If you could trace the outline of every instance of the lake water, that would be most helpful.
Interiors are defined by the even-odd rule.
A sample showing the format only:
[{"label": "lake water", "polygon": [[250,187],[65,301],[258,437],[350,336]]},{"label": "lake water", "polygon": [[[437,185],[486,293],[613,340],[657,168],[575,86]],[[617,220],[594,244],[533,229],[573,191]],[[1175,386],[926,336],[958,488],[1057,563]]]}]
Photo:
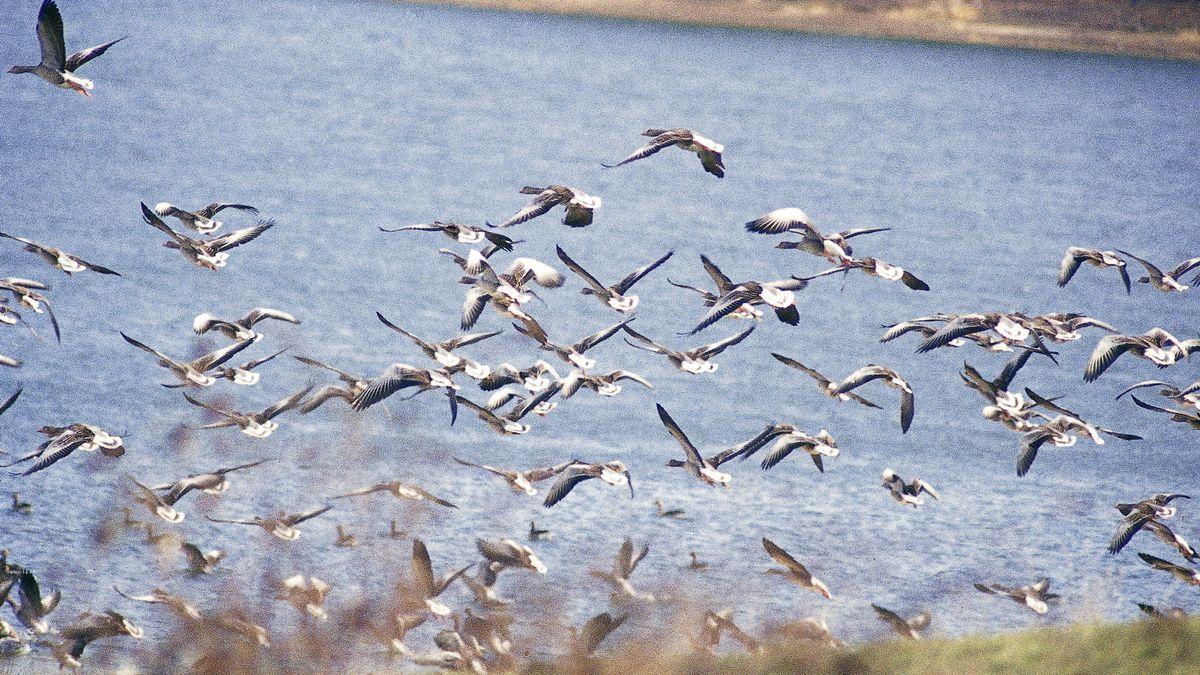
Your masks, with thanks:
[{"label": "lake water", "polygon": [[[1116,558],[1103,551],[1120,517],[1111,505],[1162,491],[1196,491],[1200,468],[1195,432],[1112,397],[1129,383],[1159,375],[1181,386],[1200,377],[1194,361],[1163,371],[1124,357],[1096,383],[1083,385],[1082,368],[1100,333],[1059,347],[1061,367],[1037,360],[1017,380],[1099,422],[1146,439],[1044,451],[1027,478],[1014,476],[1018,436],[981,418],[981,399],[958,382],[964,357],[992,377],[1006,358],[973,348],[914,355],[912,336],[881,346],[881,325],[937,311],[1080,311],[1135,334],[1159,324],[1182,338],[1197,335],[1198,290],[1166,295],[1140,285],[1127,297],[1111,270],[1083,269],[1065,290],[1053,283],[1067,245],[1130,249],[1166,266],[1199,254],[1200,68],[1195,64],[477,11],[376,2],[164,3],[150,12],[138,2],[62,2],[69,48],[132,35],[81,71],[97,83],[92,101],[28,77],[0,76],[0,229],[68,249],[125,275],[64,277],[9,241],[0,242],[0,273],[49,281],[63,331],[62,346],[6,328],[0,350],[27,363],[0,373],[0,395],[23,385],[21,401],[0,420],[0,447],[23,453],[39,443],[38,426],[88,420],[125,435],[129,453],[119,460],[74,456],[35,476],[0,481],[36,503],[33,515],[0,514],[0,544],[64,595],[56,626],[84,610],[123,609],[153,637],[167,628],[158,608],[130,603],[111,592],[161,586],[217,608],[230,585],[251,596],[269,592],[268,579],[303,571],[332,583],[331,608],[386,589],[407,566],[409,542],[377,536],[394,518],[428,541],[437,570],[473,561],[475,536],[523,538],[531,518],[556,534],[532,545],[551,568],[546,578],[512,573],[501,582],[507,595],[557,604],[556,616],[525,612],[517,622],[538,654],[557,650],[565,629],[607,606],[608,589],[585,570],[606,567],[624,535],[652,546],[633,580],[646,589],[688,596],[700,607],[731,607],[747,629],[813,614],[848,641],[884,636],[869,602],[907,613],[933,609],[932,633],[950,635],[1137,615],[1135,600],[1200,609],[1188,588],[1137,561],[1136,550],[1176,556],[1145,534]],[[497,223],[525,203],[521,185],[573,184],[605,200],[591,228],[567,230],[554,213],[513,229],[521,253],[553,263],[556,243],[605,281],[672,250],[676,256],[639,286],[638,330],[679,347],[730,334],[744,324],[724,322],[694,338],[676,338],[704,313],[695,296],[665,281],[709,285],[697,257],[705,252],[737,281],[814,273],[825,263],[743,231],[742,223],[779,206],[801,206],[826,230],[885,225],[893,230],[856,241],[856,252],[905,265],[933,287],[925,294],[861,275],[817,281],[799,297],[800,326],[767,320],[709,376],[690,376],[615,339],[596,350],[600,370],[632,368],[656,384],[652,393],[633,384],[612,400],[583,391],[522,437],[499,438],[466,410],[451,429],[442,397],[431,394],[354,414],[340,405],[282,418],[280,431],[261,441],[228,430],[175,434],[202,419],[147,356],[122,342],[119,330],[179,356],[197,349],[190,318],[204,310],[231,317],[259,304],[295,312],[303,325],[267,324],[253,357],[284,347],[371,376],[393,362],[426,363],[414,346],[376,322],[376,310],[426,338],[456,335],[464,286],[437,247],[467,248],[430,233],[383,234],[376,229],[439,219]],[[230,555],[212,578],[189,579],[128,533],[96,549],[97,527],[125,503],[124,473],[151,483],[261,457],[274,461],[240,476],[222,499],[184,500],[182,536]],[[706,454],[753,436],[771,419],[833,432],[843,448],[821,476],[802,455],[763,473],[754,461],[734,466],[730,490],[713,490],[663,463],[682,454],[653,412],[663,403]],[[139,218],[139,200],[197,207],[212,200],[249,201],[280,223],[215,273],[192,267]],[[638,495],[591,482],[551,510],[451,461],[450,454],[521,469],[574,457],[630,465]],[[204,520],[306,508],[347,489],[391,479],[413,480],[462,507],[438,512],[382,496],[339,504],[289,545],[251,529]],[[872,361],[897,367],[917,391],[916,422],[900,435],[893,390],[864,390],[884,411],[837,404],[767,353],[787,353],[836,378]],[[726,180],[703,174],[695,157],[675,150],[609,172],[598,165],[629,153],[650,126],[694,128],[726,145]],[[617,319],[569,281],[531,309],[559,342],[573,341]],[[252,389],[224,383],[198,393],[252,410],[325,377],[281,357]],[[975,580],[1021,585],[1049,574],[1064,600],[1046,619],[971,589]],[[35,60],[33,0],[0,7],[0,63]],[[831,601],[768,576],[762,535],[787,548],[833,590]],[[493,365],[545,357],[488,309],[478,327],[506,332],[464,352]],[[885,466],[936,485],[943,499],[913,511],[893,502],[878,480]],[[673,605],[642,614],[617,636],[652,635],[676,612]],[[147,643],[114,641],[88,657],[109,665],[145,653]],[[293,620],[292,608],[265,600],[262,620],[277,629]],[[1199,507],[1184,503],[1173,525],[1196,541]],[[332,548],[335,522],[372,541],[357,548]],[[691,549],[712,565],[704,575],[681,571]],[[687,512],[684,521],[657,517],[657,497]],[[451,605],[466,603],[466,588],[451,590]],[[232,213],[226,229],[252,222]],[[464,377],[463,394],[483,398]]]}]

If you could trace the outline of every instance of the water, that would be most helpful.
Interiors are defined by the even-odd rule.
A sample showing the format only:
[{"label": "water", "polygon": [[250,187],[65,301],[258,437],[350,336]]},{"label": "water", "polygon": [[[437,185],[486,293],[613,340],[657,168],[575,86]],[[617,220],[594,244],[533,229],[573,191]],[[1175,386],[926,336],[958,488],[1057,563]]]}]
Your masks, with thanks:
[{"label": "water", "polygon": [[[580,621],[606,605],[607,588],[584,574],[588,566],[606,568],[625,534],[652,546],[634,581],[649,589],[690,595],[703,606],[733,606],[747,628],[817,614],[846,640],[882,636],[869,601],[907,613],[932,608],[934,633],[961,634],[1088,619],[1129,620],[1139,600],[1198,609],[1182,585],[1136,561],[1137,549],[1175,557],[1145,536],[1115,559],[1102,551],[1119,518],[1111,504],[1161,491],[1194,491],[1200,470],[1194,433],[1112,397],[1127,384],[1156,375],[1184,385],[1200,375],[1193,363],[1158,373],[1145,362],[1123,358],[1096,384],[1082,385],[1082,367],[1099,334],[1061,347],[1060,369],[1038,361],[1017,380],[1108,426],[1142,434],[1145,441],[1044,451],[1027,478],[1013,475],[1018,437],[980,417],[981,400],[957,382],[964,357],[993,377],[1004,359],[973,348],[914,355],[910,338],[880,346],[880,325],[936,311],[1081,311],[1135,334],[1158,324],[1182,337],[1196,334],[1197,291],[1168,295],[1139,287],[1127,298],[1112,272],[1084,268],[1065,290],[1054,285],[1058,260],[1068,244],[1131,249],[1166,265],[1200,253],[1196,110],[1200,71],[1192,64],[407,6],[389,2],[269,2],[221,8],[173,1],[151,12],[130,2],[65,3],[68,45],[77,48],[125,34],[134,36],[82,70],[98,84],[91,102],[28,77],[0,77],[0,222],[4,230],[68,249],[125,275],[66,278],[9,242],[0,245],[2,273],[51,281],[63,345],[6,329],[0,351],[28,363],[0,374],[4,393],[24,385],[21,402],[3,418],[0,443],[14,453],[35,446],[39,425],[89,421],[126,435],[130,452],[118,461],[73,456],[41,474],[2,482],[37,503],[33,516],[0,516],[3,545],[65,595],[58,625],[85,609],[122,608],[153,635],[166,625],[154,607],[130,605],[108,589],[162,586],[217,608],[231,584],[250,596],[267,591],[266,578],[303,571],[333,583],[332,607],[387,589],[407,562],[408,543],[376,536],[395,517],[429,542],[437,570],[472,561],[474,536],[523,538],[530,519],[555,531],[554,540],[532,544],[552,570],[544,579],[514,574],[503,582],[507,595],[563,602],[558,616],[521,618],[526,631]],[[257,304],[294,311],[302,326],[268,324],[253,357],[283,347],[370,375],[396,360],[423,364],[419,351],[375,321],[376,310],[427,338],[455,335],[462,296],[457,270],[434,251],[450,241],[427,233],[382,234],[376,228],[447,218],[473,223],[504,218],[524,203],[522,184],[574,184],[605,199],[592,228],[568,231],[552,214],[517,228],[521,253],[552,262],[558,243],[601,279],[610,281],[672,249],[676,256],[639,286],[638,330],[677,346],[700,341],[674,337],[703,315],[695,297],[665,281],[708,285],[697,256],[706,252],[737,281],[816,272],[824,263],[744,232],[740,224],[775,207],[800,205],[827,229],[888,225],[893,231],[860,240],[855,249],[910,268],[934,288],[922,294],[866,277],[819,281],[800,296],[801,326],[765,321],[750,339],[720,357],[716,375],[692,377],[615,339],[595,351],[602,369],[629,367],[656,383],[653,393],[632,385],[613,400],[582,392],[522,437],[499,438],[467,413],[450,429],[443,399],[433,394],[355,414],[339,406],[282,418],[280,431],[261,442],[231,431],[201,432],[180,444],[170,432],[201,420],[148,357],[121,342],[120,330],[179,356],[197,348],[189,320],[202,310],[232,317]],[[240,476],[221,500],[183,501],[185,538],[230,551],[220,575],[190,580],[128,533],[96,551],[96,527],[125,502],[124,473],[152,483],[264,456],[275,461]],[[731,490],[713,490],[662,464],[681,453],[652,412],[661,401],[706,453],[753,436],[771,419],[831,430],[844,449],[821,476],[802,455],[764,473],[753,462],[734,466]],[[198,206],[214,199],[248,201],[280,223],[216,273],[191,267],[139,218],[137,201]],[[451,454],[521,469],[577,456],[629,464],[638,494],[586,483],[553,511],[451,461]],[[411,507],[385,496],[341,503],[290,545],[203,519],[305,509],[340,491],[395,478],[414,481],[462,506],[452,513]],[[767,354],[787,353],[837,378],[870,361],[895,366],[917,390],[917,415],[910,434],[899,434],[894,391],[867,389],[882,411],[837,404]],[[726,144],[727,179],[702,174],[696,158],[674,150],[614,171],[598,167],[631,151],[648,126],[688,126]],[[554,339],[571,342],[615,320],[571,280],[533,309]],[[324,377],[284,357],[266,366],[259,386],[200,391],[253,410]],[[1051,575],[1064,602],[1045,619],[974,591],[971,582],[1025,583]],[[833,589],[831,602],[767,576],[762,535],[789,549]],[[0,63],[35,59],[32,1],[0,8]],[[914,511],[893,503],[877,482],[884,467],[932,482],[944,498]],[[543,355],[510,330],[465,352],[485,362],[526,364]],[[353,549],[331,548],[338,521],[372,543]],[[93,659],[142,654],[147,645],[116,642]],[[679,571],[691,549],[713,566],[702,576]],[[658,519],[654,498],[687,510],[687,520]],[[1173,523],[1192,540],[1200,537],[1189,505]],[[292,609],[266,601],[275,628],[291,621]],[[728,322],[698,336],[712,341],[742,327]],[[509,328],[488,309],[480,329]],[[637,619],[643,627],[666,621],[666,609]]]}]

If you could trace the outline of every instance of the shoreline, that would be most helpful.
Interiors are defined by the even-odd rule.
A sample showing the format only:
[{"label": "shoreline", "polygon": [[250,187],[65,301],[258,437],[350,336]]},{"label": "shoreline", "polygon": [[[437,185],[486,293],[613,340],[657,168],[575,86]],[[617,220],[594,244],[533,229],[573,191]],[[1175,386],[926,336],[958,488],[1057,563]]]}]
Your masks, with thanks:
[{"label": "shoreline", "polygon": [[1029,49],[1033,50],[1101,54],[1200,62],[1200,31],[1146,32],[1076,28],[1048,25],[1005,24],[953,18],[940,13],[924,12],[854,12],[816,3],[790,3],[746,0],[401,0],[410,4],[441,5],[520,12],[660,22],[713,27],[765,29],[823,35],[849,36],[893,40]]}]

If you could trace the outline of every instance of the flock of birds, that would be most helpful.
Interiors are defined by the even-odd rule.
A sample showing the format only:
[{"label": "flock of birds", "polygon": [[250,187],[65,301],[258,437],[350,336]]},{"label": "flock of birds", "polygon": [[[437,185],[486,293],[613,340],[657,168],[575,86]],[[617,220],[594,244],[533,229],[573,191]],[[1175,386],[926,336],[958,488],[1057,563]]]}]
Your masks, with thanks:
[{"label": "flock of birds", "polygon": [[[551,337],[535,315],[540,292],[565,286],[568,278],[553,264],[520,255],[500,264],[521,242],[501,232],[563,207],[565,226],[590,226],[602,201],[573,186],[522,187],[533,200],[497,226],[436,222],[382,230],[438,233],[470,250],[439,249],[460,271],[465,292],[459,328],[466,332],[478,323],[489,305],[545,357],[526,365],[481,363],[462,351],[501,332],[465,333],[439,342],[421,338],[379,313],[380,323],[411,341],[431,364],[394,363],[373,376],[354,374],[305,355],[292,359],[337,381],[298,390],[262,410],[236,409],[200,396],[223,380],[245,388],[259,384],[263,368],[288,350],[284,349],[233,365],[235,357],[261,341],[270,322],[300,324],[291,312],[259,306],[236,318],[202,313],[193,322],[194,333],[220,335],[227,344],[196,358],[169,355],[144,336],[120,335],[172,378],[170,383],[204,420],[195,429],[237,429],[254,440],[271,436],[287,413],[306,415],[335,402],[357,415],[388,399],[436,392],[447,400],[452,425],[464,407],[500,437],[530,433],[533,417],[544,417],[585,388],[604,398],[617,396],[626,381],[653,390],[651,382],[631,370],[600,370],[592,349],[619,335],[629,347],[663,356],[677,370],[696,377],[717,371],[716,357],[748,339],[768,308],[786,325],[801,321],[796,297],[818,278],[859,272],[918,291],[930,290],[913,272],[875,257],[856,257],[850,240],[889,229],[867,228],[823,234],[800,208],[780,208],[745,224],[749,233],[792,237],[775,247],[821,257],[831,266],[813,275],[776,280],[733,280],[705,255],[700,259],[713,287],[670,285],[697,294],[700,317],[678,340],[649,335],[634,322],[641,300],[632,289],[673,258],[670,251],[608,285],[559,246],[557,260],[582,283],[581,291],[621,318],[595,333],[571,342]],[[1017,433],[1016,472],[1026,476],[1042,448],[1141,438],[1107,428],[1037,392],[1013,387],[1019,373],[1033,358],[1059,363],[1049,345],[1079,340],[1085,328],[1103,332],[1084,370],[1084,381],[1095,381],[1124,353],[1166,369],[1200,350],[1200,339],[1178,339],[1160,327],[1128,336],[1103,321],[1076,313],[983,312],[924,316],[886,326],[881,343],[916,333],[919,353],[974,344],[989,351],[1014,354],[992,380],[965,362],[960,379],[986,401],[981,414]],[[480,560],[435,577],[428,549],[420,538],[412,538],[412,584],[392,622],[375,630],[388,648],[418,664],[483,671],[513,664],[511,601],[498,595],[496,580],[504,570],[548,571],[533,549],[512,539],[477,540]],[[33,570],[10,560],[6,550],[0,560],[0,599],[24,631],[0,618],[0,653],[11,656],[45,645],[63,666],[78,667],[89,642],[120,636],[142,637],[144,631],[119,611],[85,612],[59,629],[50,623],[61,592],[44,593]],[[795,453],[809,456],[819,473],[840,451],[833,433],[773,422],[753,437],[706,458],[665,406],[657,404],[657,416],[682,453],[666,462],[707,486],[730,488],[733,476],[722,467],[761,453],[761,469],[770,470]],[[228,264],[231,251],[268,233],[276,224],[270,219],[219,236],[221,213],[259,213],[248,204],[216,202],[192,211],[164,202],[140,207],[143,221],[166,236],[165,245],[198,267],[217,272]],[[542,504],[553,508],[590,480],[635,492],[630,467],[621,461],[566,460],[551,466],[515,469],[454,457],[456,463],[497,477],[518,494],[533,496],[548,482]],[[1188,495],[1166,493],[1115,506],[1122,517],[1108,550],[1115,555],[1144,530],[1169,545],[1185,562],[1139,553],[1145,564],[1200,587],[1199,554],[1166,523],[1177,511],[1171,503]],[[771,352],[781,366],[774,378],[801,372],[834,401],[879,409],[867,396],[875,385],[897,391],[900,433],[908,433],[916,413],[914,388],[894,368],[869,363],[841,378],[831,377],[789,355]],[[625,539],[611,569],[589,572],[612,587],[613,612],[598,613],[576,632],[570,654],[585,657],[624,622],[632,606],[663,600],[635,587],[630,578],[650,548]],[[199,493],[220,497],[231,489],[234,475],[265,463],[257,460],[149,485],[127,475],[132,504],[169,525],[184,521],[184,500]],[[1200,257],[1164,269],[1131,253],[1070,247],[1062,261],[1057,284],[1068,284],[1083,264],[1118,271],[1127,294],[1133,291],[1129,259],[1146,270],[1138,282],[1163,293],[1181,293],[1200,281]],[[292,513],[206,518],[213,523],[255,526],[283,541],[297,540],[303,523],[328,513],[340,499],[365,499],[379,492],[452,510],[457,505],[410,482],[391,480],[364,486]],[[44,0],[36,23],[42,62],[13,68],[90,97],[94,84],[73,72],[125,38],[65,56],[62,18],[54,0]],[[81,450],[119,459],[126,452],[123,438],[89,422],[38,428],[47,439],[33,451],[3,462],[25,478],[46,470]],[[1183,386],[1152,379],[1131,384],[1116,396],[1200,430],[1200,381]],[[269,632],[243,613],[200,613],[188,599],[157,589],[138,595],[115,590],[125,600],[163,605],[185,621],[201,622],[268,647]],[[46,316],[57,340],[62,337],[45,282],[9,276],[0,280],[0,323],[37,330],[26,311]],[[648,129],[649,142],[609,168],[648,158],[672,146],[696,154],[705,172],[723,178],[722,145],[689,129]],[[278,582],[278,595],[312,622],[327,619],[324,603],[332,585],[297,574]],[[8,239],[64,273],[120,274],[56,247],[0,231]],[[780,566],[765,571],[828,599],[832,590],[783,548],[763,537],[765,553]],[[1008,598],[1041,615],[1058,599],[1044,577],[1028,585],[975,584],[982,593]],[[753,650],[762,643],[734,623],[730,611],[710,611],[698,631],[697,644],[714,650],[725,636]],[[888,467],[881,484],[898,504],[915,508],[941,495],[920,477],[907,481]],[[212,573],[226,555],[171,536],[192,574]],[[904,637],[917,638],[932,622],[929,610],[908,618],[874,604],[878,617]],[[792,637],[834,646],[841,644],[819,618],[792,623]],[[405,644],[405,634],[428,620],[442,622],[432,652],[415,652]],[[705,345],[677,346],[689,336],[741,319],[752,325]],[[454,610],[440,597],[457,582],[469,588],[479,609]],[[1155,617],[1187,616],[1183,609],[1140,606]],[[13,493],[13,512],[28,513],[35,507]],[[1150,403],[1132,393],[1146,389],[1162,398],[1163,405]],[[339,525],[337,544],[352,547],[356,539]],[[684,514],[657,501],[658,514],[668,519]],[[18,403],[19,388],[0,404],[0,415]],[[689,570],[702,571],[709,565],[692,552]],[[156,530],[126,511],[126,524]],[[531,522],[530,541],[550,535]],[[21,362],[0,354],[0,365],[19,369]],[[467,393],[465,378],[488,397]]]}]

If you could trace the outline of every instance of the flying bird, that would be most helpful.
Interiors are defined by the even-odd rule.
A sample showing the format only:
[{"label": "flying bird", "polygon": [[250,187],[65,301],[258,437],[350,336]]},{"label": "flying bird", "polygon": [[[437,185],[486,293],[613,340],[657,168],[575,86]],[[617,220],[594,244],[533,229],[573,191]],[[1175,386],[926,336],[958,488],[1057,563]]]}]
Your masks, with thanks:
[{"label": "flying bird", "polygon": [[293,541],[299,538],[300,532],[295,526],[321,515],[333,508],[332,505],[327,504],[304,513],[291,514],[281,511],[274,517],[265,518],[257,516],[247,519],[221,519],[205,516],[211,522],[231,524],[253,525],[260,527],[275,537],[288,541]]},{"label": "flying bird", "polygon": [[910,428],[915,412],[915,401],[912,387],[894,370],[887,367],[869,364],[857,370],[836,386],[832,393],[838,395],[846,393],[871,381],[881,381],[890,388],[897,389],[900,393],[900,421],[902,433],[906,433]]},{"label": "flying bird", "polygon": [[455,396],[456,402],[473,410],[489,426],[500,435],[517,435],[526,433],[532,428],[528,425],[519,421],[557,393],[560,387],[556,385],[544,390],[539,394],[526,400],[520,405],[506,413],[499,415],[463,397]]},{"label": "flying bird", "polygon": [[627,536],[617,551],[611,571],[595,570],[589,570],[589,575],[602,580],[609,584],[615,591],[610,596],[614,604],[630,601],[645,602],[654,602],[656,598],[653,594],[639,591],[633,586],[629,579],[641,561],[648,553],[650,545],[646,544],[639,548],[635,548],[631,539]]},{"label": "flying bird", "polygon": [[[1184,275],[1200,267],[1200,257],[1191,258],[1182,262],[1165,272],[1146,260],[1125,251],[1119,250],[1119,252],[1135,260],[1145,268],[1148,276],[1138,278],[1138,282],[1148,284],[1158,290],[1165,292],[1181,292],[1190,288],[1181,281]],[[1200,274],[1192,280],[1193,284],[1200,283]]]},{"label": "flying bird", "polygon": [[851,400],[868,407],[881,409],[879,406],[852,392],[838,392],[838,384],[814,369],[808,367],[794,359],[772,352],[771,356],[780,362],[804,373],[816,381],[819,389],[824,394],[841,402]]},{"label": "flying bird", "polygon": [[33,74],[58,87],[76,91],[89,98],[95,85],[91,80],[76,75],[75,71],[88,62],[104,54],[110,47],[127,38],[123,37],[66,56],[63,21],[55,0],[44,0],[40,7],[37,26],[37,32],[41,53],[41,62],[35,66],[14,65],[7,70],[12,74]]},{"label": "flying bird", "polygon": [[532,496],[538,494],[534,484],[544,481],[556,476],[577,462],[566,462],[550,467],[540,467],[523,471],[499,468],[467,461],[453,456],[454,461],[462,465],[481,469],[503,478],[514,492],[522,493]]},{"label": "flying bird", "polygon": [[179,250],[182,255],[196,266],[214,271],[226,266],[230,250],[254,240],[269,229],[275,226],[275,220],[260,220],[255,226],[234,231],[222,236],[206,240],[194,239],[174,231],[142,202],[141,207],[144,221],[167,235],[171,239],[163,245],[171,249]]},{"label": "flying bird", "polygon": [[594,211],[601,207],[602,201],[600,197],[590,195],[576,188],[562,185],[550,185],[544,188],[525,186],[518,192],[528,195],[536,195],[532,202],[498,225],[486,224],[490,227],[505,228],[526,222],[546,213],[556,206],[565,205],[566,209],[563,221],[565,225],[575,228],[586,227],[592,223]]},{"label": "flying bird", "polygon": [[1176,564],[1143,552],[1139,552],[1138,555],[1146,564],[1155,569],[1167,572],[1179,580],[1191,585],[1200,586],[1200,570]]},{"label": "flying bird", "polygon": [[940,500],[940,495],[929,483],[919,478],[906,482],[889,467],[882,474],[882,486],[888,489],[893,499],[899,503],[916,508],[925,502],[919,497],[923,492],[936,500]]},{"label": "flying bird", "polygon": [[264,439],[272,434],[279,426],[274,420],[279,415],[299,406],[313,387],[309,386],[302,390],[282,399],[260,411],[249,413],[224,409],[215,405],[199,401],[185,393],[184,397],[189,403],[214,413],[226,419],[201,425],[199,429],[216,429],[236,426],[245,434],[254,438]]},{"label": "flying bird", "polygon": [[831,262],[840,263],[850,260],[854,250],[848,240],[857,236],[887,231],[891,229],[882,227],[851,229],[827,235],[821,233],[813,224],[810,218],[803,210],[793,207],[787,207],[774,210],[744,225],[748,232],[767,235],[790,234],[799,234],[803,236],[802,242],[780,242],[775,248],[798,250],[825,258]]},{"label": "flying bird", "polygon": [[626,337],[625,342],[635,348],[666,356],[673,366],[684,372],[695,374],[716,372],[719,364],[710,360],[728,348],[738,344],[747,338],[755,330],[754,325],[739,333],[715,342],[685,351],[675,351],[635,331],[627,325],[622,329],[638,343],[631,342]]},{"label": "flying bird", "polygon": [[601,163],[606,168],[612,168],[651,156],[666,148],[674,146],[686,151],[693,152],[698,156],[705,171],[719,178],[724,178],[724,168],[722,156],[724,146],[691,130],[683,128],[667,129],[648,129],[640,135],[652,138],[648,143],[614,164]]},{"label": "flying bird", "polygon": [[1103,251],[1072,246],[1068,248],[1061,262],[1057,283],[1059,287],[1064,287],[1073,277],[1084,262],[1101,269],[1111,267],[1117,269],[1127,293],[1131,293],[1131,282],[1125,261],[1118,257],[1115,251]]},{"label": "flying bird", "polygon": [[174,387],[194,385],[210,386],[216,382],[216,378],[206,373],[222,365],[235,355],[255,342],[256,339],[244,340],[221,348],[190,361],[179,361],[125,334],[121,333],[122,338],[130,344],[157,357],[158,365],[170,371],[179,380],[180,384],[161,385],[167,387]]},{"label": "flying bird", "polygon": [[582,370],[587,370],[596,366],[596,359],[586,356],[586,352],[605,341],[632,321],[632,317],[607,327],[572,344],[566,345],[560,345],[550,341],[545,332],[528,327],[514,324],[514,328],[523,335],[532,339],[545,351],[550,351],[564,361]]},{"label": "flying bird", "polygon": [[208,312],[202,313],[194,318],[192,326],[195,334],[202,334],[215,330],[233,340],[252,340],[261,335],[251,329],[257,324],[268,319],[276,320],[297,325],[301,323],[297,318],[288,312],[264,307],[258,307],[250,310],[241,318],[234,320],[221,319]]},{"label": "flying bird", "polygon": [[655,261],[634,270],[616,284],[607,287],[566,254],[561,247],[556,246],[557,255],[567,267],[581,278],[589,286],[580,291],[586,295],[592,295],[609,307],[623,313],[632,311],[639,305],[639,297],[628,292],[640,280],[667,261],[674,254],[672,250]]},{"label": "flying bird", "polygon": [[157,492],[163,492],[162,499],[165,503],[172,506],[190,493],[196,490],[215,496],[219,496],[225,493],[230,487],[228,475],[232,473],[256,467],[268,461],[266,459],[213,470],[205,473],[191,474],[185,477],[171,482],[153,486],[151,489]]},{"label": "flying bird", "polygon": [[891,626],[894,631],[907,638],[920,640],[922,631],[930,625],[932,613],[928,610],[908,619],[904,619],[894,612],[875,604],[871,604],[872,609],[876,612],[879,618]]},{"label": "flying bird", "polygon": [[11,239],[24,244],[25,250],[37,255],[52,266],[63,271],[69,275],[89,270],[102,274],[120,276],[120,274],[106,267],[91,263],[77,256],[58,248],[46,246],[25,238],[15,236],[0,232],[0,237]]},{"label": "flying bird", "polygon": [[511,251],[516,241],[502,234],[481,229],[467,224],[434,221],[430,223],[425,223],[400,227],[391,229],[380,227],[381,231],[389,233],[408,231],[440,232],[459,243],[472,244],[488,241],[490,246],[500,250]]},{"label": "flying bird", "polygon": [[455,504],[434,495],[417,485],[398,481],[392,481],[375,484],[333,497],[335,499],[363,496],[379,492],[387,492],[398,498],[420,501],[428,501],[443,507],[458,508]]},{"label": "flying bird", "polygon": [[1051,582],[1049,578],[1041,578],[1033,584],[1019,587],[1013,587],[996,584],[989,584],[975,583],[974,587],[981,592],[988,594],[1008,597],[1019,604],[1023,604],[1039,615],[1046,614],[1049,609],[1049,603],[1059,600],[1059,595],[1048,592]]},{"label": "flying bird", "polygon": [[630,472],[624,463],[618,460],[614,460],[606,462],[591,464],[578,461],[574,461],[558,472],[558,478],[548,491],[542,506],[548,508],[552,507],[562,500],[579,484],[590,479],[597,478],[610,485],[619,486],[624,485],[628,486],[631,500],[635,495]]},{"label": "flying bird", "polygon": [[1190,349],[1166,330],[1155,326],[1140,336],[1124,335],[1108,335],[1101,339],[1097,344],[1085,367],[1084,378],[1086,382],[1096,381],[1122,354],[1128,353],[1136,357],[1150,361],[1160,368],[1174,364],[1181,353],[1186,356]]},{"label": "flying bird", "polygon": [[728,488],[731,478],[729,474],[719,471],[718,466],[732,456],[732,453],[716,460],[703,458],[697,449],[678,425],[661,404],[656,404],[658,414],[663,425],[684,450],[686,457],[686,462],[678,465],[684,467],[694,477],[702,482],[714,487],[719,486]]},{"label": "flying bird", "polygon": [[420,601],[423,609],[438,617],[448,617],[452,612],[449,607],[437,599],[454,581],[474,565],[468,565],[439,577],[435,577],[432,570],[431,558],[424,542],[418,538],[414,538],[412,545],[411,565],[413,576],[413,590]]},{"label": "flying bird", "polygon": [[779,575],[803,588],[808,589],[827,599],[831,599],[831,593],[826,585],[810,573],[808,569],[770,539],[763,537],[762,544],[769,555],[778,563],[783,565],[784,569],[772,568],[767,570],[767,574]]},{"label": "flying bird", "polygon": [[186,211],[168,202],[158,202],[154,208],[155,214],[163,218],[170,217],[176,218],[187,228],[204,234],[208,234],[222,227],[223,222],[214,220],[216,214],[226,209],[231,209],[243,211],[253,214],[258,214],[258,208],[249,205],[234,203],[214,202],[196,211]]},{"label": "flying bird", "polygon": [[453,353],[458,348],[474,344],[495,336],[500,335],[499,331],[463,335],[440,342],[429,342],[422,339],[391,322],[378,311],[376,317],[386,326],[392,330],[403,335],[415,343],[427,357],[436,361],[442,366],[449,369],[460,369],[473,379],[482,380],[491,374],[491,369],[487,366]]},{"label": "flying bird", "polygon": [[1158,493],[1144,500],[1132,503],[1118,503],[1115,508],[1122,514],[1123,519],[1108,546],[1108,553],[1113,554],[1120,552],[1138,532],[1152,522],[1162,524],[1160,520],[1172,518],[1177,513],[1177,508],[1169,504],[1176,499],[1192,499],[1189,495],[1174,493]]}]

